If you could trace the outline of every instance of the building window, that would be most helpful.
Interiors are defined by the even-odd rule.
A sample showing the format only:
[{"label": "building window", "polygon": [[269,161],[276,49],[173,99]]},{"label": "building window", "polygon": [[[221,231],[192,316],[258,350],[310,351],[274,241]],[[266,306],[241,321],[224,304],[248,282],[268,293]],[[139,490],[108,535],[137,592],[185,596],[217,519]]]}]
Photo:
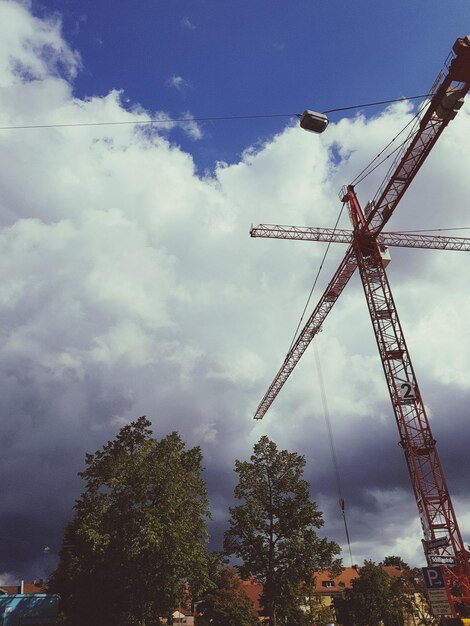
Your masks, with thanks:
[{"label": "building window", "polygon": [[334,581],[328,580],[326,581],[322,581],[322,586],[327,588],[331,588],[335,586]]}]

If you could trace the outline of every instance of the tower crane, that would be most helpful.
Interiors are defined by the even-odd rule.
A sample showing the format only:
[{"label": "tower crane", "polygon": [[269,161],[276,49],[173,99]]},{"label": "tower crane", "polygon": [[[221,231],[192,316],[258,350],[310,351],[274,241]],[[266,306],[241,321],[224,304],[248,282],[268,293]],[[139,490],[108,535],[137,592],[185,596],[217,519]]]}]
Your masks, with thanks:
[{"label": "tower crane", "polygon": [[395,246],[470,251],[470,239],[383,231],[398,204],[443,131],[458,112],[470,87],[470,35],[456,40],[442,70],[430,90],[428,107],[423,110],[373,199],[362,209],[353,184],[341,189],[340,200],[348,209],[353,231],[262,224],[250,230],[251,237],[259,237],[348,243],[346,253],[303,329],[293,344],[257,409],[254,418],[262,419],[310,343],[320,330],[327,316],[355,271],[359,271],[399,432],[400,444],[404,453],[424,535],[423,544],[428,565],[441,565],[453,617],[470,612],[470,555],[463,542],[439,457],[386,272],[388,246]]}]

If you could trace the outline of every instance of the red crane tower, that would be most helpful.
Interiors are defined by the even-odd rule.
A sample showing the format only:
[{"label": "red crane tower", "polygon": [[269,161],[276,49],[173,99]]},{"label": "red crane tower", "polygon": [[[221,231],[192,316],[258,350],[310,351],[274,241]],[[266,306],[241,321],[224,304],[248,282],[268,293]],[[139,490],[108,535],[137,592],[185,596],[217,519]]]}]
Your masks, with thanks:
[{"label": "red crane tower", "polygon": [[470,251],[470,239],[391,233],[382,232],[400,200],[446,126],[456,116],[470,87],[470,36],[458,39],[430,91],[429,104],[422,112],[374,198],[363,211],[352,184],[342,189],[340,199],[347,206],[353,227],[352,231],[267,225],[251,228],[250,235],[256,237],[341,242],[349,244],[343,259],[317,305],[296,340],[256,411],[255,419],[262,418],[310,343],[317,333],[354,272],[359,270],[394,412],[424,535],[423,544],[428,565],[441,564],[453,616],[470,611],[470,555],[464,545],[414,370],[385,269],[384,253],[388,245]]}]

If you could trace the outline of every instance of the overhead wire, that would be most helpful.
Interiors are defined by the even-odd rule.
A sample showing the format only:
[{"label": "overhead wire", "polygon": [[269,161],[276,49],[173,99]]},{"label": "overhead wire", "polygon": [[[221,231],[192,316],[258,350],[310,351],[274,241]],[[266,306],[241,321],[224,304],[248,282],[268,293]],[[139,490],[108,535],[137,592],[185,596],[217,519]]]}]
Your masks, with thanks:
[{"label": "overhead wire", "polygon": [[226,116],[214,117],[206,117],[196,118],[192,117],[178,118],[152,118],[144,120],[132,120],[108,122],[86,122],[68,123],[48,124],[26,125],[6,126],[0,127],[0,130],[35,129],[52,128],[80,127],[97,126],[136,125],[145,125],[196,122],[211,121],[226,121],[244,119],[274,118],[279,117],[291,117],[297,114],[262,114],[260,115]]},{"label": "overhead wire", "polygon": [[347,107],[343,107],[322,111],[324,114],[333,112],[337,112],[359,108],[364,108],[374,106],[394,103],[399,102],[412,100],[417,99],[423,99],[428,97],[428,93],[424,95],[418,95],[389,100],[375,102],[349,106]]},{"label": "overhead wire", "polygon": [[[282,113],[280,114],[257,114],[225,116],[190,117],[174,118],[151,118],[143,120],[133,120],[90,122],[79,122],[61,123],[39,124],[11,125],[0,126],[0,130],[40,129],[82,127],[110,126],[133,125],[147,125],[196,122],[219,121],[245,120],[252,119],[263,119],[301,116],[297,113]],[[416,95],[402,98],[353,105],[345,107],[339,107],[333,108],[323,111],[323,113],[331,113],[370,107],[417,99],[421,99],[427,97],[424,95]]]}]

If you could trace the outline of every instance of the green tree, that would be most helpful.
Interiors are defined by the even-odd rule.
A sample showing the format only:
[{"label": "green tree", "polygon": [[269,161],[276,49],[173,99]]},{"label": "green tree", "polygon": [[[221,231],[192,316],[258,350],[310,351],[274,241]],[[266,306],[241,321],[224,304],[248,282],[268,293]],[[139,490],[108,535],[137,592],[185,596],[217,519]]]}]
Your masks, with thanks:
[{"label": "green tree", "polygon": [[313,616],[311,596],[313,589],[313,581],[310,574],[310,584],[299,583],[299,580],[283,581],[281,602],[278,602],[275,615],[275,621],[286,626],[312,626]]},{"label": "green tree", "polygon": [[400,556],[392,555],[384,558],[380,565],[387,566],[394,566],[400,568],[402,572],[401,576],[408,594],[407,607],[408,612],[413,615],[414,623],[418,626],[437,626],[440,620],[433,616],[429,602],[421,568],[411,568]]},{"label": "green tree", "polygon": [[278,617],[285,623],[290,623],[301,617],[298,610],[300,604],[305,604],[305,596],[309,596],[313,585],[312,575],[315,570],[330,569],[334,573],[341,571],[341,561],[335,557],[341,552],[336,543],[318,537],[315,531],[323,525],[322,514],[309,496],[309,485],[303,478],[305,459],[301,455],[278,450],[276,444],[264,435],[254,447],[254,452],[249,462],[236,460],[235,468],[239,481],[235,489],[235,497],[243,503],[230,509],[230,528],[225,532],[224,547],[227,555],[234,555],[243,561],[238,568],[242,577],[253,577],[263,584],[262,604],[270,618],[270,626],[275,626]]},{"label": "green tree", "polygon": [[397,567],[404,570],[408,570],[410,569],[408,564],[399,556],[393,555],[389,555],[384,558],[384,559],[380,564],[380,565],[385,566],[392,566]]},{"label": "green tree", "polygon": [[381,566],[369,561],[365,561],[364,566],[359,569],[359,577],[353,580],[351,589],[346,590],[344,598],[335,600],[337,619],[342,626],[403,626],[405,615],[413,611],[412,599],[407,584],[406,576],[394,577],[388,575]]},{"label": "green tree", "polygon": [[254,609],[251,601],[244,589],[242,582],[234,568],[226,568],[220,570],[216,580],[216,587],[205,594],[204,600],[198,604],[198,611],[201,615],[197,620],[198,626],[250,626],[255,626],[257,619],[257,615]]},{"label": "green tree", "polygon": [[312,603],[312,612],[311,610],[312,619],[311,623],[313,622],[317,626],[326,626],[335,622],[335,615],[334,610],[332,605],[324,605],[321,600],[319,595]]},{"label": "green tree", "polygon": [[73,626],[126,626],[159,624],[159,616],[169,616],[181,599],[185,580],[196,594],[208,585],[208,563],[206,518],[210,517],[205,484],[201,476],[201,453],[198,447],[187,449],[176,431],[159,441],[151,436],[150,423],[144,416],[120,429],[115,439],[93,454],[86,454],[86,469],[78,475],[85,481],[84,491],[75,504],[73,518],[65,529],[58,566],[52,577],[52,588],[61,594],[62,607],[67,623]]},{"label": "green tree", "polygon": [[441,622],[440,617],[433,616],[424,581],[422,572],[420,568],[408,568],[406,576],[408,587],[410,591],[410,595],[412,606],[411,610],[414,617],[414,623],[418,626],[437,626]]}]

